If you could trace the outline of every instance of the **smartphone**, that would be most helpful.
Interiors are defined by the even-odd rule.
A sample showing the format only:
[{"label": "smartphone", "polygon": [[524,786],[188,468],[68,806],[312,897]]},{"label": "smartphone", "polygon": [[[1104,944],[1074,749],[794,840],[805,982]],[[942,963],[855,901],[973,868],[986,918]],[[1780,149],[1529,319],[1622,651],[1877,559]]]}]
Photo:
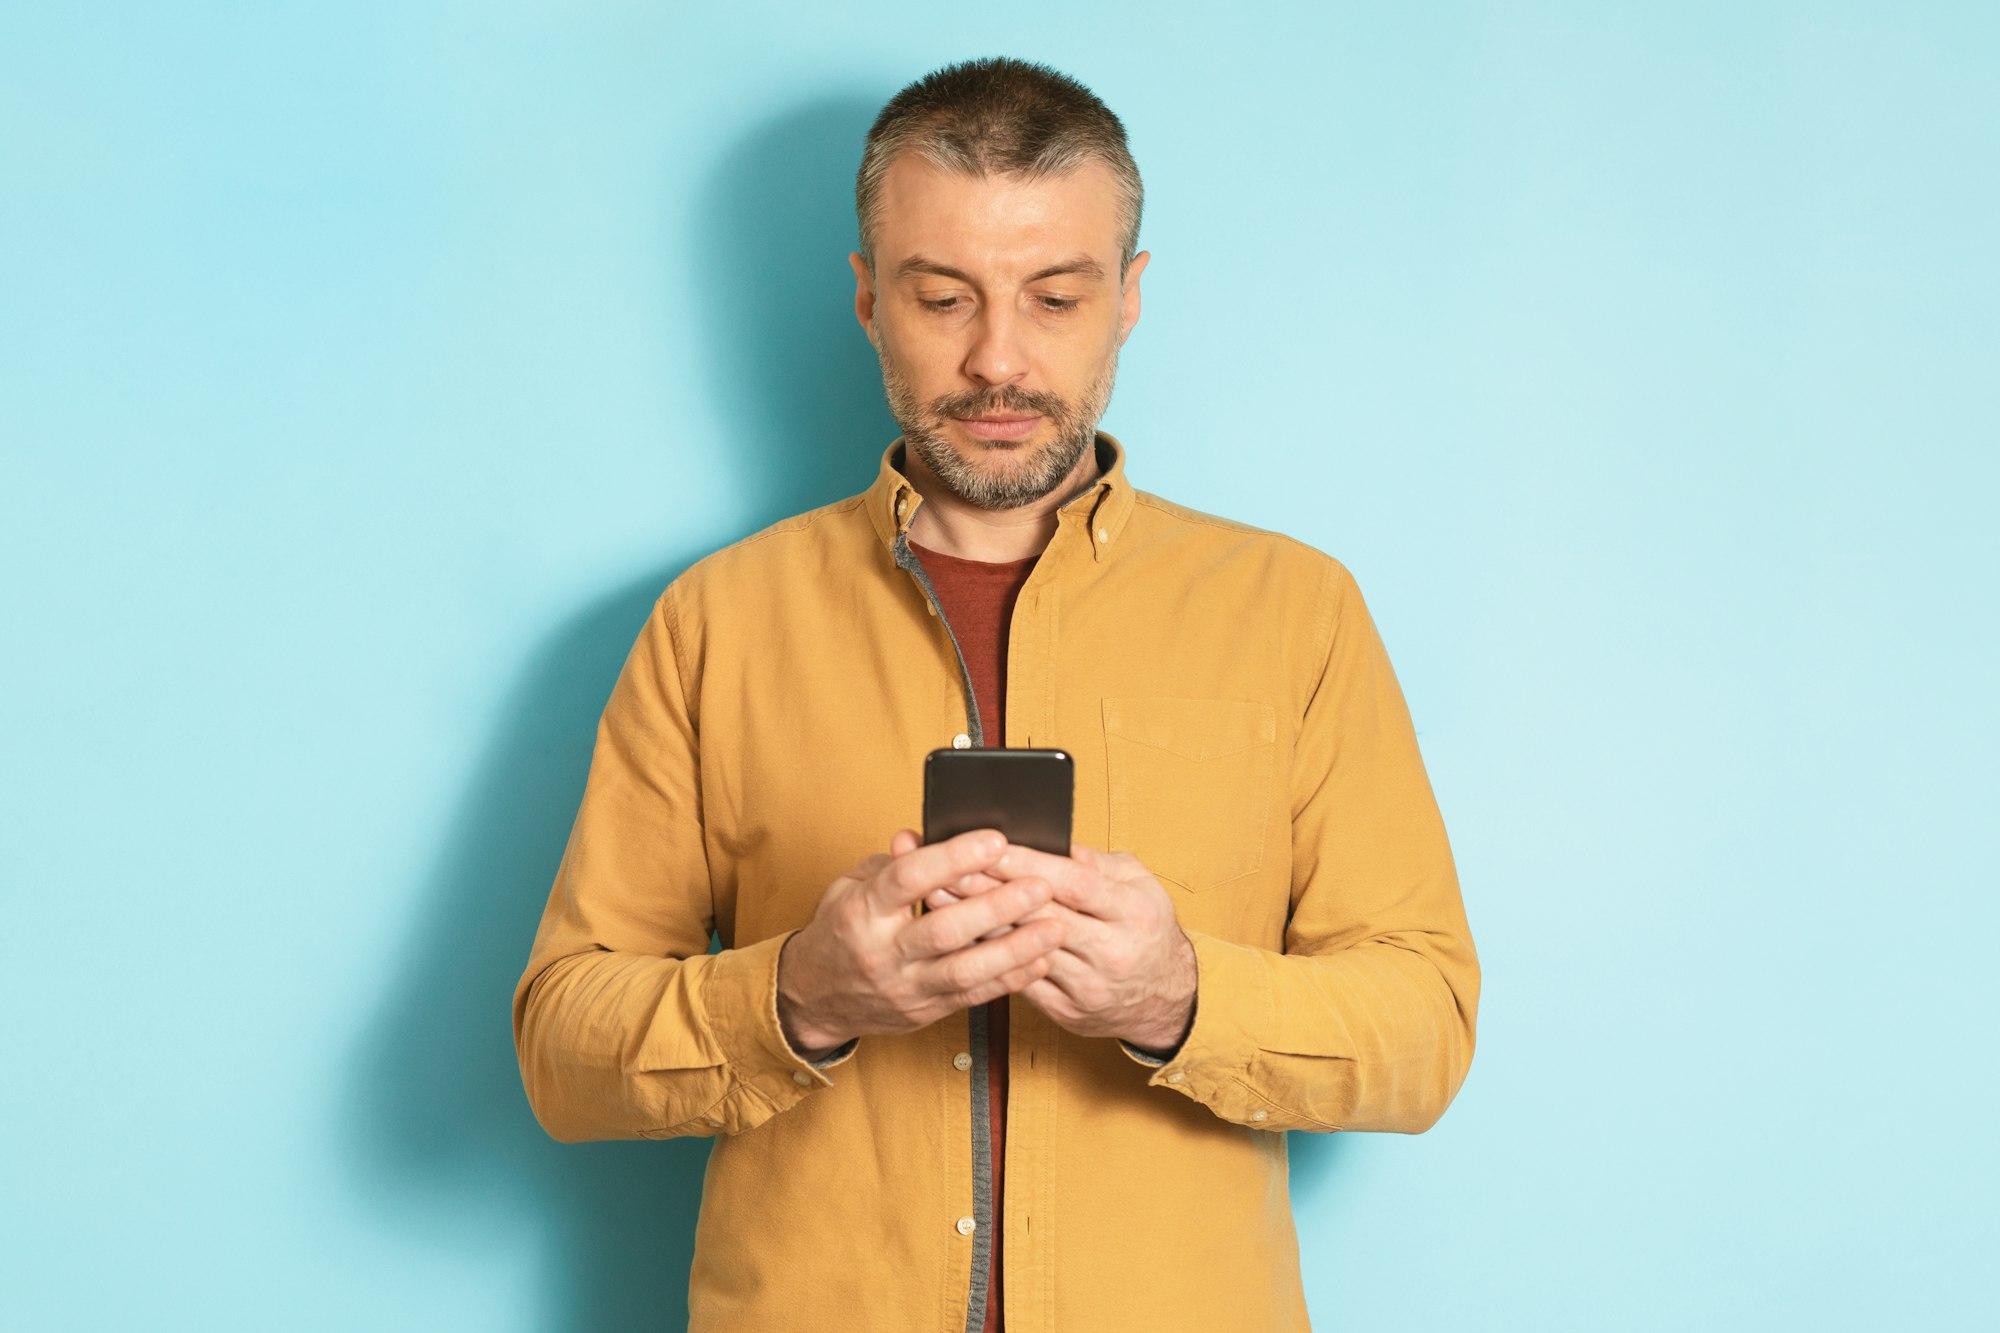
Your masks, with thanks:
[{"label": "smartphone", "polygon": [[1059,856],[1070,854],[1074,795],[1074,766],[1071,754],[1055,747],[987,748],[934,748],[925,759],[922,841],[929,845],[981,827],[998,828],[1010,842]]}]

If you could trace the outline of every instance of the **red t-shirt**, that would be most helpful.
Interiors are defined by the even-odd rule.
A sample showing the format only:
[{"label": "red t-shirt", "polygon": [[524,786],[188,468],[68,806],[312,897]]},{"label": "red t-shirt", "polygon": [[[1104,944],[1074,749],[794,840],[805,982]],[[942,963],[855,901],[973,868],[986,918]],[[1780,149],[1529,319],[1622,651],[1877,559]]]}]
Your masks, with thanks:
[{"label": "red t-shirt", "polygon": [[[938,552],[910,542],[934,588],[973,681],[985,746],[1004,746],[1004,714],[1008,631],[1016,598],[1039,556],[1004,562],[973,561]],[[988,1110],[991,1129],[993,1223],[991,1261],[984,1328],[987,1333],[1001,1333],[1002,1184],[1006,1111],[1008,1023],[1008,996],[988,1002]]]}]

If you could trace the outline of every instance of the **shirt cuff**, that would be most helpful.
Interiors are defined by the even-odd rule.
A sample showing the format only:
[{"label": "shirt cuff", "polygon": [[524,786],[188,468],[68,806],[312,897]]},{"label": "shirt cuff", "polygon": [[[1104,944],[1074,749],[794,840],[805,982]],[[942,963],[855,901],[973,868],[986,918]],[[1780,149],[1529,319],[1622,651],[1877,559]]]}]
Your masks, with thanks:
[{"label": "shirt cuff", "polygon": [[815,1068],[826,1069],[843,1062],[855,1049],[858,1043],[858,1037],[850,1039],[825,1056],[809,1061]]},{"label": "shirt cuff", "polygon": [[858,1037],[815,1062],[795,1051],[783,1032],[777,1005],[778,958],[793,929],[747,945],[718,951],[708,971],[702,993],[703,1010],[736,1078],[774,1111],[784,1110],[817,1088],[832,1085],[825,1071],[853,1057]]},{"label": "shirt cuff", "polygon": [[1175,1051],[1164,1057],[1149,1054],[1120,1037],[1120,1044],[1128,1055],[1138,1062],[1152,1066],[1165,1065],[1180,1048],[1176,1046]]},{"label": "shirt cuff", "polygon": [[1196,999],[1192,1023],[1179,1048],[1165,1061],[1147,1057],[1120,1039],[1127,1056],[1149,1069],[1145,1083],[1179,1093],[1205,1105],[1222,1118],[1259,1130],[1298,1127],[1296,1119],[1277,1113],[1273,1104],[1256,1090],[1253,1068],[1257,1046],[1254,1034],[1262,1030],[1274,1000],[1266,951],[1183,926],[1197,959]]}]

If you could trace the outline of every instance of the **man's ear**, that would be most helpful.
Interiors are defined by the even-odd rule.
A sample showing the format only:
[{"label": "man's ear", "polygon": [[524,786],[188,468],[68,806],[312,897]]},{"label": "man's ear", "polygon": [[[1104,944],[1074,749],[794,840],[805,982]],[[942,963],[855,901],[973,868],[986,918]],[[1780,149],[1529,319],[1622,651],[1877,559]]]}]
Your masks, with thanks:
[{"label": "man's ear", "polygon": [[1121,284],[1121,310],[1120,315],[1122,326],[1119,342],[1121,347],[1138,321],[1140,313],[1140,277],[1150,259],[1150,251],[1139,251],[1126,269]]},{"label": "man's ear", "polygon": [[874,322],[875,300],[873,279],[864,257],[857,251],[849,253],[848,260],[856,278],[855,315],[870,343],[880,349]]}]

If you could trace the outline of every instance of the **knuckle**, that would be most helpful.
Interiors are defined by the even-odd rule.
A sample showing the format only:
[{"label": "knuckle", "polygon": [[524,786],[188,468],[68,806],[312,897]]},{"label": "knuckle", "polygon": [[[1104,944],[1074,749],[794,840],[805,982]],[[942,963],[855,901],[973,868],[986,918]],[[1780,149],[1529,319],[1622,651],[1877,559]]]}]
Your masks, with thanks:
[{"label": "knuckle", "polygon": [[900,960],[894,955],[892,947],[883,949],[866,949],[857,951],[855,965],[857,973],[868,987],[878,993],[889,994],[894,990],[901,975]]},{"label": "knuckle", "polygon": [[863,935],[858,906],[850,900],[844,900],[833,905],[826,915],[826,926],[839,949],[852,954],[862,953],[859,943]]},{"label": "knuckle", "polygon": [[880,999],[895,1012],[907,1018],[913,1018],[923,1013],[931,998],[898,977],[890,980],[879,991]]},{"label": "knuckle", "polygon": [[968,991],[980,981],[979,969],[969,960],[962,955],[948,960],[943,971],[943,978],[947,986],[954,992]]}]

